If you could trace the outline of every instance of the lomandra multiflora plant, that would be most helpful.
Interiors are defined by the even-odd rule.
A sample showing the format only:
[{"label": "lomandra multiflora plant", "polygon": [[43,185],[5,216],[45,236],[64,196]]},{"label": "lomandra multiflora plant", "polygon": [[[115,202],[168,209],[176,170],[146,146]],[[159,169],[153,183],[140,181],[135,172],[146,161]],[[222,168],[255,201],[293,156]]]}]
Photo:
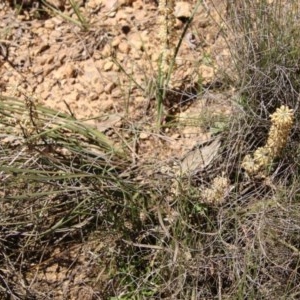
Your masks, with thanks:
[{"label": "lomandra multiflora plant", "polygon": [[271,122],[272,124],[269,132],[267,141],[265,147],[260,147],[254,152],[253,156],[249,155],[246,155],[243,161],[242,166],[249,175],[257,175],[260,173],[264,173],[271,165],[274,159],[279,157],[282,151],[286,145],[291,130],[294,122],[294,111],[283,105],[274,112],[271,116]]}]

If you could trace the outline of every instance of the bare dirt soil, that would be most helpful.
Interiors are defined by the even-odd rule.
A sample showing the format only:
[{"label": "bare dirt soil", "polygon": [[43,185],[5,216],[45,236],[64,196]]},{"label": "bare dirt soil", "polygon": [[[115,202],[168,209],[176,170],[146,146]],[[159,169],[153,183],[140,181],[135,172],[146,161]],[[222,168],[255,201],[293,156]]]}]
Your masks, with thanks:
[{"label": "bare dirt soil", "polygon": [[[165,121],[175,120],[174,124],[158,134],[156,128],[156,111],[155,88],[160,50],[158,15],[158,2],[149,0],[91,0],[79,1],[80,10],[87,22],[86,30],[68,20],[57,11],[77,21],[77,17],[69,3],[62,0],[48,0],[46,5],[38,1],[26,0],[21,10],[20,3],[5,1],[0,4],[0,94],[5,96],[29,99],[62,112],[66,112],[92,125],[113,138],[121,136],[125,139],[129,136],[134,136],[129,144],[137,160],[146,162],[180,158],[197,144],[209,139],[212,131],[229,112],[232,93],[220,79],[218,75],[222,69],[228,67],[229,54],[221,31],[226,9],[220,0],[207,1],[199,7],[184,39],[177,57],[178,67],[173,75],[169,94],[164,104],[165,114]],[[82,244],[60,249],[58,240],[56,251],[49,257],[42,258],[41,263],[24,272],[23,278],[13,278],[19,283],[20,294],[29,293],[28,286],[41,293],[33,299],[100,299],[106,298],[101,293],[109,284],[107,280],[110,266],[103,263],[116,248],[115,242],[118,238],[112,233],[101,232],[89,238]],[[191,15],[196,4],[194,0],[176,2],[176,32],[179,38],[187,20]],[[139,147],[133,147],[137,142]]]}]

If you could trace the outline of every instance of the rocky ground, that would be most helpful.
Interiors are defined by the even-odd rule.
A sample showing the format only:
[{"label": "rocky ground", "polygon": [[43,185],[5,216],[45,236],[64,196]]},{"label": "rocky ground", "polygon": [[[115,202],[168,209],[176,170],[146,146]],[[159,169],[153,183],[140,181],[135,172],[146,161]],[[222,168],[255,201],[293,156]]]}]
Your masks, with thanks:
[{"label": "rocky ground", "polygon": [[[159,39],[158,8],[158,1],[144,0],[86,0],[78,1],[81,14],[86,21],[80,23],[69,2],[62,0],[49,0],[45,3],[33,0],[25,0],[21,10],[20,3],[1,1],[0,8],[0,95],[32,100],[60,111],[69,113],[78,119],[88,122],[113,138],[121,132],[124,138],[134,135],[134,142],[139,142],[139,148],[133,151],[139,161],[155,159],[159,157],[163,160],[169,158],[180,158],[197,144],[209,138],[213,129],[217,129],[224,117],[230,113],[230,100],[232,93],[220,79],[220,72],[229,66],[229,55],[223,33],[226,10],[222,0],[212,0],[203,2],[199,7],[184,39],[177,57],[177,68],[173,75],[170,90],[164,104],[165,114],[164,123],[172,119],[175,123],[157,134],[155,88],[161,43]],[[97,293],[96,283],[102,275],[101,281],[105,282],[106,271],[95,267],[101,256],[101,251],[111,251],[115,237],[104,236],[111,243],[89,243],[70,249],[57,249],[52,258],[51,263],[32,267],[26,280],[42,287],[40,296],[68,299],[93,299]],[[196,5],[196,0],[176,2],[176,33],[179,38],[186,23]],[[20,285],[20,290],[25,287],[25,283]]]},{"label": "rocky ground", "polygon": [[[102,131],[113,125],[122,126],[122,121],[139,123],[139,136],[146,144],[147,150],[153,142],[153,136],[150,129],[155,111],[155,96],[153,92],[157,75],[157,63],[160,48],[158,16],[158,6],[156,1],[100,0],[80,1],[80,10],[87,23],[87,31],[66,19],[70,17],[77,22],[78,18],[69,4],[61,0],[48,1],[49,5],[54,5],[52,10],[33,0],[25,2],[28,6],[18,13],[17,8],[2,4],[0,15],[1,69],[1,95],[28,98],[61,111],[71,113],[78,119],[85,119]],[[178,67],[172,78],[172,90],[165,104],[165,111],[174,114],[183,121],[191,118],[200,126],[203,115],[210,106],[218,105],[217,113],[227,113],[226,95],[215,91],[215,86],[219,84],[216,74],[228,59],[229,54],[221,33],[225,8],[222,1],[215,0],[207,2],[199,7],[192,23],[185,37],[177,58]],[[168,142],[173,149],[185,151],[192,146],[196,136],[200,135],[200,140],[204,138],[202,129],[198,126],[184,126],[169,135]],[[176,33],[179,39],[186,21],[192,13],[197,1],[177,1],[175,14],[177,18]],[[198,84],[197,90],[191,88]]]}]

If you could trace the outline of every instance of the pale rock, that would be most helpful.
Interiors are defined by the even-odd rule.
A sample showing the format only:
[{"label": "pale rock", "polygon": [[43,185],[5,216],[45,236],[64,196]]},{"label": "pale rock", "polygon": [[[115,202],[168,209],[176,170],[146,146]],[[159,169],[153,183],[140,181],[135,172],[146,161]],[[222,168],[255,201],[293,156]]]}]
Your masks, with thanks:
[{"label": "pale rock", "polygon": [[43,23],[42,26],[37,28],[33,28],[32,31],[34,33],[38,36],[44,41],[46,42],[48,40],[48,36],[46,35],[45,34],[46,31]]},{"label": "pale rock", "polygon": [[40,93],[39,94],[40,99],[44,100],[44,101],[51,97],[51,93],[48,91],[44,91],[46,90],[43,91]]},{"label": "pale rock", "polygon": [[134,13],[135,12],[133,7],[131,6],[127,6],[124,8],[124,12],[125,11],[127,15],[130,15]]},{"label": "pale rock", "polygon": [[127,13],[123,10],[119,10],[116,15],[117,16],[115,16],[118,21],[118,22],[124,20],[128,20],[128,13]]},{"label": "pale rock", "polygon": [[75,83],[72,88],[74,90],[76,90],[82,93],[86,92],[86,87],[81,83]]},{"label": "pale rock", "polygon": [[119,6],[119,1],[117,0],[104,0],[105,12],[107,16],[112,18],[115,17],[116,14]]},{"label": "pale rock", "polygon": [[104,85],[102,84],[98,84],[98,85],[94,87],[95,92],[99,95],[103,94],[104,92]]},{"label": "pale rock", "polygon": [[123,41],[118,45],[118,49],[119,49],[121,53],[128,54],[130,51],[130,46],[124,41]]},{"label": "pale rock", "polygon": [[147,11],[143,9],[142,10],[142,6],[140,9],[136,8],[134,12],[135,19],[136,23],[137,21],[139,25],[139,30],[143,30],[142,31],[146,30],[147,26],[145,25],[144,21],[147,17]]},{"label": "pale rock", "polygon": [[180,138],[180,134],[178,133],[173,134],[171,135],[171,139],[176,140],[176,141]]},{"label": "pale rock", "polygon": [[122,91],[119,89],[113,89],[111,93],[111,97],[114,98],[120,98],[122,95]]},{"label": "pale rock", "polygon": [[[31,30],[36,32],[36,30],[43,28],[43,22],[41,22],[41,21],[37,19],[33,19],[31,22]],[[5,25],[0,24],[1,27]]]},{"label": "pale rock", "polygon": [[103,1],[101,0],[89,0],[86,5],[87,8],[93,10],[95,10],[99,8],[100,7],[101,7]]},{"label": "pale rock", "polygon": [[[102,59],[98,61],[95,61],[94,65],[97,70],[102,71],[104,68],[104,66],[106,62],[106,61]],[[92,60],[91,62],[93,62]]]},{"label": "pale rock", "polygon": [[90,83],[93,85],[97,85],[98,84],[100,79],[100,75],[98,70],[96,66],[97,66],[93,60],[88,60],[84,62],[83,63],[83,68],[82,76],[80,76],[80,78],[83,82]]},{"label": "pale rock", "polygon": [[62,9],[64,8],[65,4],[65,0],[47,0],[47,4],[48,3],[55,7],[55,8]]},{"label": "pale rock", "polygon": [[37,55],[42,53],[49,49],[50,47],[49,43],[45,42],[47,43],[42,42],[41,43],[33,52],[34,56],[38,56]]},{"label": "pale rock", "polygon": [[66,96],[67,102],[69,101],[73,102],[71,101],[78,101],[80,99],[80,95],[78,91],[74,90],[76,91],[72,91]]},{"label": "pale rock", "polygon": [[17,20],[24,21],[26,21],[26,15],[24,14],[25,15],[18,14],[17,16]]},{"label": "pale rock", "polygon": [[143,50],[144,44],[144,43],[140,34],[136,33],[135,33],[128,35],[128,41],[129,39],[130,43],[134,49],[139,50]]},{"label": "pale rock", "polygon": [[112,52],[111,47],[109,44],[106,44],[103,49],[101,53],[104,58],[110,57]]},{"label": "pale rock", "polygon": [[109,61],[107,61],[104,65],[103,67],[104,71],[109,71],[113,68],[114,64],[113,62]]},{"label": "pale rock", "polygon": [[160,54],[157,50],[157,52],[153,52],[151,55],[151,58],[153,62],[158,62],[159,59],[161,55],[161,52]]},{"label": "pale rock", "polygon": [[111,44],[112,47],[118,47],[121,42],[121,40],[122,40],[120,36],[115,37],[112,41]]},{"label": "pale rock", "polygon": [[95,92],[93,92],[89,94],[88,98],[90,101],[94,101],[98,99],[99,97],[99,95]]},{"label": "pale rock", "polygon": [[58,80],[66,79],[68,78],[72,78],[76,77],[76,70],[75,66],[71,64],[68,64],[63,66],[54,72],[54,78]]},{"label": "pale rock", "polygon": [[198,20],[197,25],[198,27],[203,29],[207,28],[207,27],[212,25],[212,20],[215,20],[210,17],[212,16],[205,16],[197,18],[197,22]]},{"label": "pale rock", "polygon": [[137,51],[134,51],[132,55],[132,58],[135,60],[140,60],[142,56],[142,53]]},{"label": "pale rock", "polygon": [[[49,33],[45,33],[45,37],[46,36],[53,42],[51,43],[55,43],[55,42],[62,39],[63,37],[63,32],[60,30],[56,28],[57,29],[52,31],[48,34]],[[54,24],[54,26],[56,26],[54,21],[52,20],[54,19],[51,19],[51,23],[49,24]]]},{"label": "pale rock", "polygon": [[116,83],[114,82],[110,82],[105,86],[104,90],[106,94],[110,94],[116,86]]},{"label": "pale rock", "polygon": [[116,72],[120,71],[120,68],[118,64],[113,63],[113,67],[112,70],[114,71],[118,71]]},{"label": "pale rock", "polygon": [[214,68],[210,66],[202,65],[199,68],[199,73],[201,76],[204,84],[206,84],[212,81],[214,77]]},{"label": "pale rock", "polygon": [[177,1],[175,5],[175,9],[174,14],[177,19],[188,18],[190,18],[192,14],[192,8],[190,3],[183,1]]},{"label": "pale rock", "polygon": [[63,24],[64,21],[63,18],[59,17],[60,16],[56,16],[52,18],[52,22],[57,26]]},{"label": "pale rock", "polygon": [[41,70],[41,66],[45,65],[47,63],[48,55],[42,55],[44,56],[40,56],[36,57],[35,61],[38,63],[38,66],[34,66],[32,70],[36,73],[38,69],[39,72]]},{"label": "pale rock", "polygon": [[53,66],[49,64],[48,64],[44,66],[43,69],[43,75],[46,76],[50,74],[53,70]]},{"label": "pale rock", "polygon": [[100,108],[101,106],[101,111],[105,112],[111,110],[112,106],[113,108],[114,100],[111,98],[109,98],[103,101],[101,101],[101,103]]},{"label": "pale rock", "polygon": [[100,95],[104,93],[104,88],[103,84],[98,83],[100,84],[94,86],[94,89],[97,94]]},{"label": "pale rock", "polygon": [[136,96],[134,100],[135,103],[144,103],[145,102],[145,98],[141,96]]},{"label": "pale rock", "polygon": [[55,28],[55,24],[52,19],[49,19],[45,21],[44,26],[46,29],[51,29],[51,30]]},{"label": "pale rock", "polygon": [[136,1],[131,1],[133,2],[132,4],[134,9],[136,10],[143,9],[145,3],[143,2],[145,1],[138,0]]},{"label": "pale rock", "polygon": [[122,63],[127,57],[128,59],[128,55],[120,52],[118,52],[116,58],[119,63]]},{"label": "pale rock", "polygon": [[67,85],[67,80],[65,79],[63,79],[59,81],[59,85],[64,88],[65,88],[66,83]]},{"label": "pale rock", "polygon": [[63,69],[64,69],[64,73],[63,74],[64,78],[72,78],[76,77],[76,73],[77,74],[75,66],[71,64],[67,64]]},{"label": "pale rock", "polygon": [[100,51],[96,50],[95,51],[93,55],[94,60],[96,61],[102,59],[102,56]]},{"label": "pale rock", "polygon": [[184,23],[178,19],[176,19],[175,25],[175,29],[182,29],[184,25]]},{"label": "pale rock", "polygon": [[91,82],[92,85],[96,87],[96,86],[100,85],[102,81],[100,75],[98,77],[94,77],[92,81],[88,81]]},{"label": "pale rock", "polygon": [[40,84],[44,81],[44,76],[40,75],[37,77],[37,81],[39,85]]},{"label": "pale rock", "polygon": [[150,135],[150,134],[145,132],[141,132],[139,136],[140,139],[143,140],[149,139]]}]

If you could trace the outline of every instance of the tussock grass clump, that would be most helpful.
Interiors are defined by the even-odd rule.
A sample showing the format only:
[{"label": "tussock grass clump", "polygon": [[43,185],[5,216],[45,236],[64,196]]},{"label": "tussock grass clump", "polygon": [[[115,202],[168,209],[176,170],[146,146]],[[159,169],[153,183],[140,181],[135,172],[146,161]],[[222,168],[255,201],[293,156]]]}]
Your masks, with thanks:
[{"label": "tussock grass clump", "polygon": [[278,1],[240,1],[238,5],[230,1],[228,3],[229,20],[232,31],[230,34],[234,36],[231,42],[237,73],[237,82],[245,100],[244,104],[248,106],[254,113],[264,117],[282,105],[286,105],[294,109],[298,107],[299,91],[300,87],[299,82],[300,58],[299,46],[300,35],[298,18],[299,12],[299,2],[294,0],[290,1],[276,0]]},{"label": "tussock grass clump", "polygon": [[[35,104],[30,100],[25,103],[16,99],[1,97],[0,104],[1,159],[0,168],[1,187],[0,194],[1,222],[0,220],[1,236],[0,243],[1,287],[0,294],[6,292],[18,299],[18,295],[24,299],[25,294],[36,295],[40,292],[33,287],[37,284],[34,280],[28,285],[19,286],[18,281],[21,275],[26,277],[30,269],[46,267],[55,257],[54,252],[65,247],[69,249],[70,245],[87,241],[91,233],[101,228],[102,233],[117,230],[120,239],[122,231],[127,232],[126,221],[134,227],[139,225],[139,213],[144,205],[143,192],[125,174],[123,179],[121,174],[130,168],[129,156],[125,149],[116,146],[100,132],[86,124],[67,115]],[[44,260],[49,261],[45,266]],[[20,268],[25,271],[20,273]],[[46,294],[51,292],[45,290]]]}]

